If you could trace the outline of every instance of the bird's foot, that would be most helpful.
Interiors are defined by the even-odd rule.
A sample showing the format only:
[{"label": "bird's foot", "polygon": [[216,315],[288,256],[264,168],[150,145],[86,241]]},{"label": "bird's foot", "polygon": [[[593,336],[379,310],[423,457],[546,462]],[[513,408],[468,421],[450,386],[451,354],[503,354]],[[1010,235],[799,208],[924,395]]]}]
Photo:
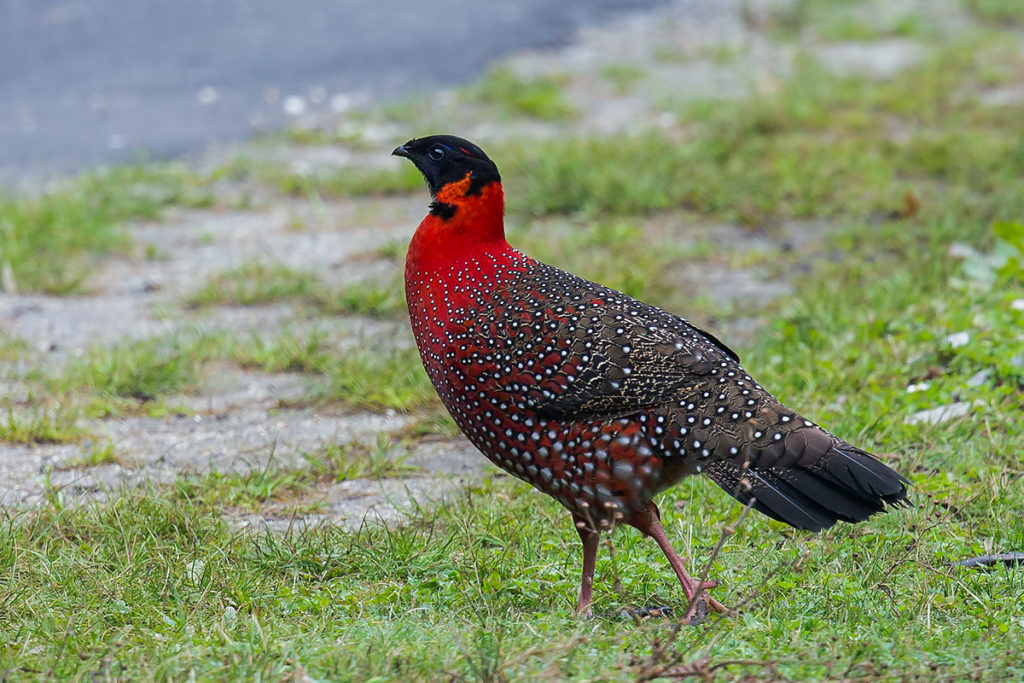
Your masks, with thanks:
[{"label": "bird's foot", "polygon": [[[693,625],[701,624],[710,612],[727,615],[732,614],[731,610],[721,603],[713,598],[706,590],[702,590],[700,594],[696,599],[691,595],[689,599],[691,603],[686,616],[686,623]],[[705,588],[710,587],[705,584]]]},{"label": "bird's foot", "polygon": [[[645,606],[638,608],[623,608],[618,613],[619,617],[637,622],[663,618],[671,618],[675,612],[671,606]],[[702,624],[706,621],[709,612],[714,611],[725,610],[725,607],[705,594],[691,606],[684,623],[688,625],[695,626]]]},{"label": "bird's foot", "polygon": [[699,626],[705,622],[709,613],[708,595],[700,598],[693,602],[688,611],[683,623],[690,626]]},{"label": "bird's foot", "polygon": [[[730,610],[711,596],[708,590],[718,586],[719,582],[715,580],[710,580],[699,584],[695,581],[689,584],[684,584],[684,589],[688,599],[694,604],[689,611],[693,612],[701,602],[705,605],[705,613],[709,611],[721,614],[730,614]],[[699,597],[694,601],[694,596],[699,592]]]}]

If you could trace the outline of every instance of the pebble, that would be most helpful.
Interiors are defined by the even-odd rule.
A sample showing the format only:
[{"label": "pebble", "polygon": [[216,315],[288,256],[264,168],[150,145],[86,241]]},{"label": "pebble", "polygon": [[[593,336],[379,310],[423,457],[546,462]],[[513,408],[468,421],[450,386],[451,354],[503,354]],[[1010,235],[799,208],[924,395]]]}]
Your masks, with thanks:
[{"label": "pebble", "polygon": [[964,346],[970,341],[970,332],[962,331],[951,334],[946,337],[946,342],[954,349]]},{"label": "pebble", "polygon": [[924,424],[937,425],[967,415],[972,407],[979,404],[983,405],[982,401],[968,402],[961,401],[945,405],[930,409],[919,411],[907,416],[903,421],[907,424]]}]

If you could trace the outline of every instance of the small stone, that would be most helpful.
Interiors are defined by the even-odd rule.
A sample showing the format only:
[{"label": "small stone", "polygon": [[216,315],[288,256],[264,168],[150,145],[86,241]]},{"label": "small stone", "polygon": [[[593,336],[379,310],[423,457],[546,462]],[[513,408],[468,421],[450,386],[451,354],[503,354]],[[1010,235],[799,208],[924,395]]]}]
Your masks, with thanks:
[{"label": "small stone", "polygon": [[904,421],[907,424],[926,424],[935,425],[964,416],[969,412],[972,404],[968,402],[955,402],[955,403],[917,412],[907,416]]},{"label": "small stone", "polygon": [[327,97],[327,90],[322,86],[314,86],[309,91],[309,100],[315,104],[320,104],[324,103]]},{"label": "small stone", "polygon": [[991,370],[987,369],[984,369],[971,376],[965,383],[969,387],[978,387],[983,385],[988,380],[991,375]]},{"label": "small stone", "polygon": [[202,580],[205,570],[205,564],[200,560],[195,560],[185,565],[185,577],[188,582],[194,585],[199,584]]},{"label": "small stone", "polygon": [[0,266],[0,291],[10,294],[17,294],[18,290],[12,266],[9,262],[5,261]]},{"label": "small stone", "polygon": [[299,96],[292,95],[285,98],[282,103],[283,111],[290,116],[298,116],[306,112],[307,106],[305,99]]},{"label": "small stone", "polygon": [[947,250],[947,255],[952,258],[963,259],[975,257],[979,256],[979,252],[973,247],[967,244],[956,242],[950,244]]},{"label": "small stone", "polygon": [[970,340],[970,332],[962,331],[951,334],[946,337],[946,341],[950,346],[952,348],[958,348],[967,344]]},{"label": "small stone", "polygon": [[880,78],[888,78],[911,66],[920,63],[924,58],[926,49],[920,44],[909,40],[897,39],[858,42],[854,41],[824,45],[817,49],[817,55],[827,68],[832,72],[839,75],[853,75]]},{"label": "small stone", "polygon": [[329,104],[331,110],[336,113],[342,113],[350,109],[353,105],[352,98],[346,94],[340,93],[331,97]]},{"label": "small stone", "polygon": [[211,105],[217,102],[219,98],[219,91],[214,86],[205,86],[198,91],[197,98],[200,104],[206,106]]}]

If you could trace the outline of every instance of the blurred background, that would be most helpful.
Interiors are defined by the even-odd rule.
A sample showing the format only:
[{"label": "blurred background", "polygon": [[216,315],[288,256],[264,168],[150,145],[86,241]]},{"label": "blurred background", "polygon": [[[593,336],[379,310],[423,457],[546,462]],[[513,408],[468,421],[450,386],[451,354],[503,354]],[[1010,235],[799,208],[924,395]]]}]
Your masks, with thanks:
[{"label": "blurred background", "polygon": [[481,74],[491,62],[514,50],[554,46],[567,42],[577,28],[657,4],[657,0],[574,0],[552,3],[530,0],[499,6],[465,0],[444,0],[430,4],[393,0],[375,3],[312,1],[292,5],[256,0],[210,3],[199,0],[144,5],[126,0],[37,2],[10,0],[0,10],[0,178],[26,172],[68,172],[99,164],[161,158],[201,150],[206,144],[241,140],[257,132],[282,128],[292,116],[327,116],[403,95],[467,82]]},{"label": "blurred background", "polygon": [[[645,680],[692,675],[711,680],[1023,680],[1024,592],[1017,555],[1024,550],[1024,8],[1023,0],[629,0],[362,2],[0,0],[0,644],[0,671],[54,679],[465,680]],[[412,136],[453,132],[479,144],[502,170],[509,242],[537,258],[685,316],[736,349],[749,372],[787,404],[911,477],[913,507],[812,537],[752,515],[714,560],[717,599],[744,606],[743,616],[666,633],[665,622],[619,618],[625,606],[680,605],[678,587],[654,544],[622,532],[598,559],[597,619],[574,619],[579,540],[560,507],[489,465],[454,428],[421,367],[405,310],[403,267],[407,244],[430,202],[420,175],[390,151]],[[708,481],[691,477],[658,500],[679,553],[703,563],[739,507]],[[1004,553],[989,573],[952,564],[967,557]]]}]

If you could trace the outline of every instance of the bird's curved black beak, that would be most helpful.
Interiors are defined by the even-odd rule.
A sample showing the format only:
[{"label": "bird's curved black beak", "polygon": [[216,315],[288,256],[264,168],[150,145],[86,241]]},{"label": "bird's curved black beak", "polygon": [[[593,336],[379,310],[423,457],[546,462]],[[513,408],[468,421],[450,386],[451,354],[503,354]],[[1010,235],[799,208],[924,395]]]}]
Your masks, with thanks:
[{"label": "bird's curved black beak", "polygon": [[411,158],[411,154],[405,145],[401,145],[393,149],[392,156],[398,156],[400,157]]}]

